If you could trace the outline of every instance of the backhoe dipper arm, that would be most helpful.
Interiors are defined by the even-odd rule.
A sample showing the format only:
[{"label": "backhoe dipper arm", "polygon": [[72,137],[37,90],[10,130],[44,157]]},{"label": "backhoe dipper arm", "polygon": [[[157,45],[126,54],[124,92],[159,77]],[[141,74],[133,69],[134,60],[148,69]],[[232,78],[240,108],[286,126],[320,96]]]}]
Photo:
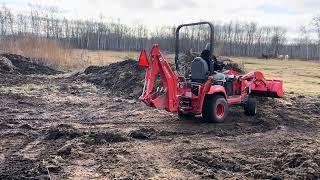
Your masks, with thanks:
[{"label": "backhoe dipper arm", "polygon": [[[149,106],[161,109],[165,109],[170,112],[177,112],[178,108],[177,87],[178,81],[178,77],[172,70],[170,66],[164,58],[164,57],[160,51],[159,45],[153,45],[149,55],[149,59],[148,61],[150,65],[147,69],[145,78],[145,82],[144,86],[143,93],[140,98],[141,100]],[[163,87],[163,96],[160,92],[154,91],[155,81],[156,83],[156,78],[159,73],[162,81]]]}]

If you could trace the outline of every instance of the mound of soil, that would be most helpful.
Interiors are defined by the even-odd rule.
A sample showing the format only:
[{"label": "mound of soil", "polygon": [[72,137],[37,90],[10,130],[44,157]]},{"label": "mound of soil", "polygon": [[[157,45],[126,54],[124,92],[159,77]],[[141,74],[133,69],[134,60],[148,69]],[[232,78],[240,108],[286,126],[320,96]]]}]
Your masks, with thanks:
[{"label": "mound of soil", "polygon": [[85,73],[79,76],[83,77],[86,80],[97,85],[104,87],[109,90],[114,94],[124,96],[130,98],[137,98],[141,95],[143,87],[145,71],[139,67],[137,61],[129,59],[121,62],[111,64],[108,66],[98,67],[100,66],[92,66],[87,68],[84,72]]},{"label": "mound of soil", "polygon": [[38,63],[41,61],[34,61],[31,59],[20,55],[12,54],[1,54],[0,57],[0,73],[5,74],[20,74],[24,75],[39,74],[51,75],[58,74],[59,72],[45,65]]}]

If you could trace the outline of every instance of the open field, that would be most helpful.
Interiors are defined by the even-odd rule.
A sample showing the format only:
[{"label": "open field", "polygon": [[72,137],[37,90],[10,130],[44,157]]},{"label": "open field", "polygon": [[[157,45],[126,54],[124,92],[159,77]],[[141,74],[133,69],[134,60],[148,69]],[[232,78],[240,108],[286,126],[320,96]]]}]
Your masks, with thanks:
[{"label": "open field", "polygon": [[[149,108],[139,101],[136,90],[143,80],[143,70],[139,70],[134,61],[113,64],[113,68],[91,69],[89,73],[89,82],[85,73],[61,74],[50,71],[50,75],[37,74],[44,71],[29,68],[22,69],[20,74],[0,74],[0,179],[320,179],[320,93],[319,84],[310,84],[309,80],[319,82],[318,73],[319,64],[299,61],[290,62],[235,58],[239,62],[244,62],[247,69],[252,70],[256,68],[264,72],[267,77],[283,78],[285,83],[286,93],[284,99],[260,98],[258,114],[253,117],[246,117],[241,107],[233,107],[225,123],[221,124],[213,124],[201,123],[201,116],[186,121],[179,119],[177,115]],[[97,52],[88,51],[92,64],[109,64],[128,56],[136,56],[136,54],[109,52]],[[103,71],[104,78],[95,84],[91,83],[96,71]],[[27,75],[31,69],[35,72]],[[301,85],[307,87],[298,89]]]},{"label": "open field", "polygon": [[233,60],[243,64],[248,71],[253,71],[257,70],[262,72],[265,74],[266,78],[281,79],[284,81],[284,87],[286,94],[291,92],[310,95],[320,95],[320,62],[309,62],[297,60],[290,60],[286,61],[276,60],[269,60],[249,58],[234,58]]},{"label": "open field", "polygon": [[128,52],[114,51],[95,51],[78,49],[74,49],[73,51],[72,49],[72,53],[76,55],[77,57],[82,56],[83,58],[78,59],[81,60],[84,58],[88,62],[87,66],[90,65],[107,65],[111,63],[118,62],[125,59],[138,59],[139,53],[140,52],[132,52],[126,51]]}]

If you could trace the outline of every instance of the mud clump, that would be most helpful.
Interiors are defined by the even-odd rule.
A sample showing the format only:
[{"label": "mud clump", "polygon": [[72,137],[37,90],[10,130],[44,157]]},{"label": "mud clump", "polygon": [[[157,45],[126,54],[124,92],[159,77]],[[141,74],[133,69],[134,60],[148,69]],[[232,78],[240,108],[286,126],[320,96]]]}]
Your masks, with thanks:
[{"label": "mud clump", "polygon": [[99,86],[101,86],[111,91],[114,95],[119,95],[130,98],[137,98],[141,95],[144,81],[145,71],[138,66],[138,62],[130,59],[131,60],[127,60],[120,62],[111,64],[107,66],[101,66],[103,67],[95,66],[91,66],[86,69],[80,76],[89,82],[93,83]]},{"label": "mud clump", "polygon": [[31,125],[27,124],[24,124],[19,127],[19,128],[27,130],[34,130],[34,129]]},{"label": "mud clump", "polygon": [[60,73],[60,72],[53,69],[43,64],[39,63],[41,61],[33,60],[30,58],[19,55],[13,54],[1,54],[0,57],[0,74],[17,74],[28,75],[35,74],[54,75]]},{"label": "mud clump", "polygon": [[130,132],[129,136],[135,139],[145,140],[150,139],[154,139],[156,135],[156,130],[152,128],[140,128],[142,129],[135,130]]},{"label": "mud clump", "polygon": [[4,123],[0,123],[0,130],[11,129],[12,129],[12,127]]},{"label": "mud clump", "polygon": [[74,129],[73,127],[69,125],[64,125],[62,124],[55,127],[50,128],[47,132],[46,135],[45,139],[48,140],[68,139],[73,139],[81,136],[84,133],[77,131],[79,130]]},{"label": "mud clump", "polygon": [[114,143],[124,142],[128,141],[128,139],[120,134],[112,132],[94,132],[90,134],[89,135],[85,140],[84,139],[85,143],[92,145],[97,145],[101,144]]},{"label": "mud clump", "polygon": [[5,162],[0,165],[0,179],[50,179],[48,175],[48,173],[45,167],[42,163],[42,162],[32,160],[23,158],[22,156],[11,156],[6,159]]},{"label": "mud clump", "polygon": [[66,156],[71,154],[72,148],[71,144],[68,144],[64,146],[57,151],[57,155],[64,156],[65,155]]},{"label": "mud clump", "polygon": [[4,57],[0,57],[0,73],[11,73],[16,69],[15,67],[10,60]]}]

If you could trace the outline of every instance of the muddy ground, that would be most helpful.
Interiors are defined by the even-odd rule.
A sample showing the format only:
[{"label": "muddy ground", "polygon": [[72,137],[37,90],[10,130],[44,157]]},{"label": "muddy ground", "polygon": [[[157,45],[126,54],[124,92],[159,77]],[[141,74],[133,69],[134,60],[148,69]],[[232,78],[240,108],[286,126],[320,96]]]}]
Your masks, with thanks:
[{"label": "muddy ground", "polygon": [[201,123],[201,118],[197,117],[191,120],[180,120],[177,115],[149,108],[134,98],[116,95],[113,89],[108,90],[70,74],[54,75],[38,75],[0,74],[0,179],[164,179],[320,179],[320,96],[303,96],[292,93],[286,95],[284,99],[259,99],[259,111],[256,117],[246,117],[241,107],[233,107],[225,123],[221,124],[211,124]]}]

